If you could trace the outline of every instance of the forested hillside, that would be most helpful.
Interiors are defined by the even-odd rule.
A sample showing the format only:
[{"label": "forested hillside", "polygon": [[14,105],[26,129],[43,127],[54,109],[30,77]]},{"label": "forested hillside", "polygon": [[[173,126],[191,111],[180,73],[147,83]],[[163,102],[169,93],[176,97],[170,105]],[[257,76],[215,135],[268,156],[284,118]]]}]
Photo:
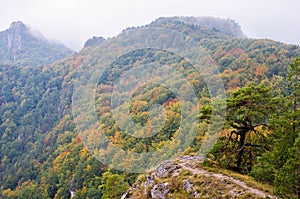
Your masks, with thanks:
[{"label": "forested hillside", "polygon": [[[298,177],[299,151],[299,108],[300,52],[300,47],[270,40],[246,38],[235,21],[210,18],[174,17],[172,18],[160,18],[146,26],[126,29],[118,36],[106,40],[97,38],[91,39],[80,52],[48,65],[40,60],[46,58],[42,52],[37,59],[32,59],[31,55],[17,51],[22,58],[20,62],[14,61],[7,55],[1,56],[0,77],[1,81],[0,110],[0,189],[2,198],[70,198],[72,193],[73,198],[120,198],[136,182],[139,174],[127,171],[138,169],[139,165],[132,165],[133,157],[123,159],[124,154],[114,153],[113,148],[105,154],[92,143],[107,144],[89,129],[80,134],[79,120],[92,121],[88,113],[84,115],[77,114],[74,93],[85,90],[85,86],[93,76],[93,69],[102,70],[102,76],[97,79],[94,99],[95,117],[100,120],[97,124],[110,143],[125,151],[141,154],[154,153],[164,150],[164,145],[170,146],[162,155],[162,160],[179,155],[198,154],[202,144],[208,139],[215,103],[227,110],[219,133],[220,137],[213,149],[207,154],[207,158],[198,166],[210,168],[214,171],[225,169],[251,176],[262,183],[268,184],[275,195],[285,198],[296,198],[299,191]],[[139,80],[138,75],[133,73],[128,80],[126,74],[142,65],[155,75],[157,66],[169,65],[172,71],[176,71],[189,81],[189,85],[193,89],[198,105],[194,107],[187,98],[182,99],[172,90],[161,84],[144,84],[135,90],[128,105],[133,123],[142,127],[150,125],[155,126],[150,118],[157,104],[164,108],[165,116],[165,124],[152,136],[141,136],[121,114],[124,107],[118,103],[112,104],[113,92],[116,85],[121,85],[125,88],[134,86]],[[157,43],[176,45],[185,50],[185,45],[180,45],[182,34],[198,45],[193,46],[193,51],[209,57],[209,63],[217,66],[219,72],[208,77],[213,80],[222,79],[226,91],[227,99],[218,102],[218,96],[213,97],[205,78],[206,71],[202,71],[204,75],[195,70],[191,62],[175,52],[157,48],[136,48],[136,41],[150,45]],[[181,124],[185,107],[191,107],[192,113],[200,112],[196,117],[197,128],[196,133],[188,147],[181,147],[186,138],[180,134],[185,124]],[[168,72],[161,70],[152,79],[157,82],[168,82],[171,86],[182,85],[179,78],[168,81]],[[110,58],[122,51],[126,52],[113,60],[107,68],[102,68],[106,63],[104,58]],[[112,167],[116,162],[129,170],[120,171]],[[185,87],[180,87],[185,96],[192,96]],[[106,164],[95,159],[105,159],[107,154],[110,160]],[[159,164],[154,157],[149,156],[148,161]],[[176,196],[178,189],[174,188],[171,195]],[[123,98],[132,94],[125,90]],[[6,47],[0,41],[0,50]],[[134,40],[130,36],[131,32],[135,34]],[[138,178],[144,183],[146,178]],[[156,41],[155,34],[160,34]],[[115,122],[118,117],[122,122]],[[177,186],[183,186],[180,181]],[[222,197],[215,194],[215,198]]]},{"label": "forested hillside", "polygon": [[35,30],[27,26],[21,21],[10,23],[10,27],[6,30],[0,32],[0,64],[6,64],[10,65],[13,64],[21,66],[35,66],[45,64],[49,64],[61,59],[74,53],[72,50],[57,42],[47,40],[42,34]]}]

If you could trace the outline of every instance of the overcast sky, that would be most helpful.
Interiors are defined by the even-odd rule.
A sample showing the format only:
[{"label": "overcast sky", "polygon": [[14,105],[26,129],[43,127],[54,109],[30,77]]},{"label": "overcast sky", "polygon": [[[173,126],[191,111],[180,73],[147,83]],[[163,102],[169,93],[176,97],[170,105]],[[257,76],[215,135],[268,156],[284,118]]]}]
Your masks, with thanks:
[{"label": "overcast sky", "polygon": [[113,37],[127,27],[143,25],[147,24],[159,17],[164,16],[212,16],[233,19],[241,25],[243,31],[247,36],[255,38],[267,38],[282,41],[287,43],[300,44],[300,0],[0,0],[0,30],[6,30],[12,21],[21,20],[21,21],[44,34],[48,38],[56,40],[75,50],[79,50],[87,39],[93,36]]}]

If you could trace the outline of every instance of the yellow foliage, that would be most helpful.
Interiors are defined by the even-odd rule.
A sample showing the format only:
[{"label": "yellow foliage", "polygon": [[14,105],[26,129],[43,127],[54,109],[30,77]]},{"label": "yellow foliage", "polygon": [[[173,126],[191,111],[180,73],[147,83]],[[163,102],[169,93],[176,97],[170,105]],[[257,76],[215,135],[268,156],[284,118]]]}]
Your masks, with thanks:
[{"label": "yellow foliage", "polygon": [[10,190],[12,189],[7,189],[2,191],[2,195],[10,198],[16,198],[17,196],[17,192],[15,191]]},{"label": "yellow foliage", "polygon": [[80,152],[80,156],[82,160],[83,159],[88,156],[88,152],[89,153],[87,148],[85,147],[84,146]]},{"label": "yellow foliage", "polygon": [[90,166],[92,165],[87,165],[86,169],[85,169],[88,173],[90,171],[92,167]]}]

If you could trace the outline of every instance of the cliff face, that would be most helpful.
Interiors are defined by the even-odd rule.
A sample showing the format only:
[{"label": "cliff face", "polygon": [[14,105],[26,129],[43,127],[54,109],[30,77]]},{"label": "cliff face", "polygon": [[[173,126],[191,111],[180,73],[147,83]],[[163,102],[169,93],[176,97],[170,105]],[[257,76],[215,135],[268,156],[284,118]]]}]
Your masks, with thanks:
[{"label": "cliff face", "polygon": [[18,22],[13,22],[7,30],[0,32],[0,63],[9,64],[34,65],[44,64],[48,64],[65,57],[73,53],[73,51],[64,46],[64,45],[50,42],[40,33],[28,27],[20,21],[16,21]]},{"label": "cliff face", "polygon": [[21,50],[22,46],[22,40],[25,35],[26,38],[27,30],[28,32],[27,28],[22,22],[18,21],[19,22],[13,22],[7,32],[7,46],[8,52],[10,52],[13,56],[13,62],[16,62],[16,56],[17,52]]}]

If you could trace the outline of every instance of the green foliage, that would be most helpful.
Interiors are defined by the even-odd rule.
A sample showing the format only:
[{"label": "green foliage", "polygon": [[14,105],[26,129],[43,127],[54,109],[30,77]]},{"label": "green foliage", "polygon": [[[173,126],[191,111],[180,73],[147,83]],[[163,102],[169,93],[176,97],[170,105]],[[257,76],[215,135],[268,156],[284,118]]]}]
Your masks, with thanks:
[{"label": "green foliage", "polygon": [[102,198],[105,199],[110,199],[121,198],[122,195],[126,192],[129,187],[128,183],[125,181],[124,176],[117,174],[113,174],[108,171],[103,174],[103,185],[104,189]]},{"label": "green foliage", "polygon": [[[66,107],[70,107],[70,103],[61,101],[60,93],[64,90],[70,89],[69,85],[62,85],[63,78],[60,73],[65,74],[62,69],[58,74],[56,69],[45,66],[35,67],[26,67],[5,65],[1,65],[0,70],[0,77],[3,86],[0,87],[0,103],[1,107],[0,112],[0,158],[2,161],[0,172],[0,180],[1,188],[5,189],[9,188],[14,189],[17,185],[30,179],[33,180],[37,178],[38,165],[42,163],[51,153],[54,149],[56,144],[55,141],[57,135],[47,135],[57,124],[62,117],[63,113],[67,115]],[[69,121],[61,122],[61,126],[72,131],[75,126]]]},{"label": "green foliage", "polygon": [[[274,102],[272,99],[271,87],[263,83],[258,85],[252,84],[237,90],[230,95],[227,101],[227,105],[226,128],[222,134],[214,149],[211,153],[211,157],[218,162],[220,166],[237,170],[243,173],[248,173],[255,163],[256,157],[260,155],[268,146],[267,138],[268,132],[268,118],[274,110]],[[210,112],[209,106],[204,106],[202,109],[202,114],[201,118],[209,118]]]},{"label": "green foliage", "polygon": [[299,139],[300,133],[299,122],[300,118],[299,103],[300,89],[299,85],[300,69],[300,65],[299,58],[296,58],[290,65],[288,76],[290,83],[290,87],[292,91],[291,95],[286,97],[283,101],[279,113],[272,118],[272,126],[274,130],[274,134],[270,138],[274,144],[271,149],[262,155],[258,160],[258,164],[253,168],[252,175],[258,179],[274,184],[277,188],[276,193],[282,196],[291,196],[296,193],[300,194],[299,173],[299,157],[300,153],[299,146]]},{"label": "green foliage", "polygon": [[298,171],[299,159],[299,153],[298,149],[300,144],[299,139],[299,135],[298,138],[295,142],[289,149],[287,152],[287,156],[288,156],[285,162],[282,166],[282,167],[277,170],[275,170],[274,179],[274,184],[276,187],[276,192],[278,195],[285,196],[295,194],[299,191],[299,186],[298,181],[299,175]]},{"label": "green foliage", "polygon": [[[106,167],[90,155],[77,136],[71,112],[74,77],[84,75],[85,69],[82,65],[83,60],[92,65],[102,62],[98,57],[104,49],[101,45],[84,48],[80,53],[51,65],[42,65],[46,59],[51,63],[52,57],[45,56],[45,52],[49,53],[49,47],[37,46],[37,52],[33,53],[34,49],[30,49],[23,56],[17,57],[20,62],[13,64],[0,64],[0,185],[1,197],[14,198],[38,198],[37,193],[40,198],[69,198],[72,190],[75,194],[74,198],[111,198],[120,197],[135,180],[136,175],[113,171],[107,171]],[[244,174],[250,172],[257,180],[276,185],[278,195],[288,196],[288,192],[297,193],[297,168],[299,161],[297,153],[299,144],[299,57],[291,65],[287,76],[288,66],[293,58],[300,55],[299,47],[268,40],[238,39],[232,36],[235,30],[229,30],[217,21],[211,28],[204,27],[187,19],[179,21],[175,19],[160,19],[147,27],[160,27],[182,32],[196,39],[211,55],[213,60],[219,66],[220,74],[224,81],[229,97],[227,102],[228,109],[226,125],[219,140],[209,155],[211,164],[232,169],[237,169]],[[144,153],[157,150],[178,134],[180,127],[181,109],[184,104],[179,103],[174,93],[163,86],[145,85],[135,91],[130,106],[130,115],[136,124],[143,126],[149,124],[149,112],[151,107],[156,104],[162,105],[166,111],[166,122],[162,130],[155,135],[148,138],[137,138],[122,131],[115,122],[110,110],[111,94],[115,81],[137,66],[154,62],[171,66],[189,80],[199,100],[202,111],[198,133],[192,146],[186,152],[198,152],[203,140],[207,136],[208,126],[203,120],[209,121],[211,112],[209,92],[203,80],[187,60],[170,52],[154,49],[134,51],[116,59],[99,80],[95,102],[96,112],[105,133],[112,143],[123,149],[135,152]],[[170,150],[164,155],[168,157],[176,152]],[[129,80],[123,84],[130,86],[133,81]],[[112,160],[118,161],[117,154]],[[291,81],[288,86],[287,77]],[[29,64],[33,66],[23,67]],[[176,80],[172,84],[178,84]]]}]

